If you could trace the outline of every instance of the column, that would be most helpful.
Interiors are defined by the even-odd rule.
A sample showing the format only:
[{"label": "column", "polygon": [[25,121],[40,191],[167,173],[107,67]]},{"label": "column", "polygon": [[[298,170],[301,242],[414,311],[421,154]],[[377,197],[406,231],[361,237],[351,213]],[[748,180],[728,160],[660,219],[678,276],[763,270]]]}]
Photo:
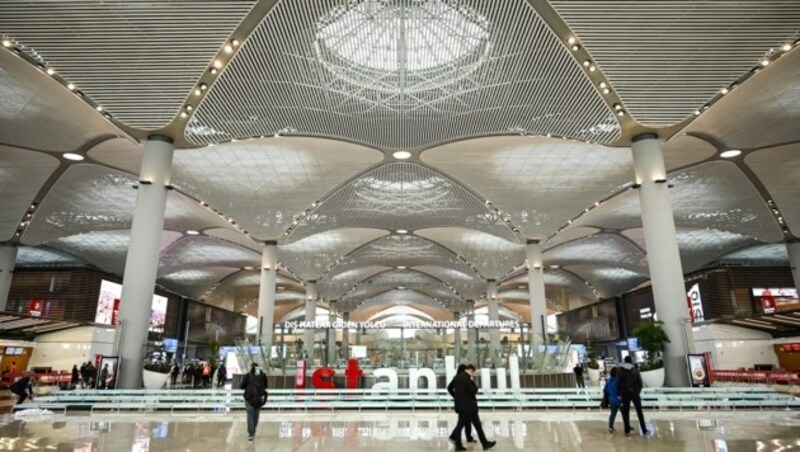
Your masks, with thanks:
[{"label": "column", "polygon": [[540,243],[532,240],[527,243],[527,254],[529,301],[532,328],[531,332],[531,344],[532,354],[537,354],[539,350],[539,346],[545,344],[546,340],[546,328],[547,310],[545,290],[544,269],[542,254],[542,247]]},{"label": "column", "polygon": [[[800,242],[788,242],[787,245],[787,249],[790,261],[790,265],[795,286],[797,288],[800,290]],[[2,297],[2,289],[0,286],[0,300]]]},{"label": "column", "polygon": [[262,259],[260,273],[260,279],[258,305],[259,329],[259,341],[268,357],[271,353],[271,347],[273,343],[274,325],[275,299],[277,275],[277,243],[273,241],[265,242],[265,244],[262,250]]},{"label": "column", "polygon": [[7,302],[14,271],[17,254],[17,247],[9,244],[0,245],[0,311],[5,311],[7,306]]},{"label": "column", "polygon": [[336,330],[332,325],[336,322],[335,307],[336,303],[332,300],[329,305],[329,327],[327,333],[327,361],[329,367],[335,367],[337,363],[336,356]]},{"label": "column", "polygon": [[[495,280],[488,280],[487,285],[488,315],[489,322],[496,324],[495,322],[499,322],[499,306],[497,296],[497,284]],[[489,326],[489,333],[490,338],[489,347],[489,354],[496,367],[499,367],[500,363],[500,330],[495,326]]]},{"label": "column", "polygon": [[[462,351],[462,346],[461,329],[458,323],[454,326],[454,331],[453,338],[454,336],[455,359],[457,365],[463,362]],[[454,312],[454,321],[459,322],[460,320],[460,312]]]},{"label": "column", "polygon": [[667,386],[686,386],[688,382],[685,360],[687,345],[682,323],[684,318],[688,315],[685,303],[686,293],[682,268],[676,236],[676,232],[670,198],[666,181],[667,176],[662,153],[662,141],[654,134],[644,134],[633,138],[632,150],[636,182],[639,186],[639,197],[648,263],[656,311],[671,342],[667,344],[664,357]]},{"label": "column", "polygon": [[348,324],[350,319],[350,312],[342,312],[342,319],[345,325],[342,331],[342,356],[345,361],[347,361],[350,359],[349,330]]},{"label": "column", "polygon": [[[311,281],[306,284],[305,320],[307,322],[315,322],[316,316],[316,303],[317,295],[315,281]],[[304,332],[304,348],[309,361],[313,363],[314,357],[314,345],[316,329],[307,325]]]},{"label": "column", "polygon": [[474,311],[474,300],[467,301],[471,306],[469,309],[469,313],[467,317],[467,356],[468,362],[479,367],[477,361],[477,341],[478,333],[474,324],[475,320]]},{"label": "column", "polygon": [[123,389],[137,389],[142,387],[142,366],[148,334],[152,301],[157,273],[161,240],[173,153],[173,143],[169,138],[158,136],[151,136],[144,144],[137,196],[130,236],[123,279],[121,300],[119,312],[118,345],[121,362],[117,387]]}]

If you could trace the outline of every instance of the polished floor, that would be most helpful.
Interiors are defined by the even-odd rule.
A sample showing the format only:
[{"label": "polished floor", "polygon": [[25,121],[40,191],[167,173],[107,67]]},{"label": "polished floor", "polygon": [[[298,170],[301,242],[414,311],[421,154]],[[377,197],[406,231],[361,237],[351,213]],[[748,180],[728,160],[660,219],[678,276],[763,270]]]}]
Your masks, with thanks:
[{"label": "polished floor", "polygon": [[[446,439],[455,422],[452,414],[398,412],[386,413],[279,413],[264,412],[256,438],[252,443],[247,441],[245,418],[239,414],[172,415],[164,414],[134,415],[58,415],[45,419],[18,420],[7,414],[0,425],[0,450],[34,451],[41,450],[83,452],[106,451],[202,451],[206,452],[233,451],[446,451],[454,449]],[[648,419],[655,431],[654,436],[625,438],[620,434],[609,434],[606,429],[606,414],[596,412],[505,413],[483,413],[483,419],[487,434],[498,442],[497,451],[528,450],[560,451],[589,450],[600,452],[633,451],[702,451],[725,452],[754,451],[800,451],[800,412],[729,412],[651,413]],[[469,450],[482,450],[479,445],[467,445]],[[621,419],[616,425],[621,431]]]}]

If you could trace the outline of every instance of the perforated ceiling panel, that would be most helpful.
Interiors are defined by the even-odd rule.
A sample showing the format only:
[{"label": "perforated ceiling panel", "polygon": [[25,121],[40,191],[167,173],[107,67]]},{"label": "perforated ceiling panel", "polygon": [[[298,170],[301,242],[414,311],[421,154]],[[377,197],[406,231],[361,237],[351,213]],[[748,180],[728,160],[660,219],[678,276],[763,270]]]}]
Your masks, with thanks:
[{"label": "perforated ceiling panel", "polygon": [[484,281],[476,274],[472,271],[457,270],[437,265],[418,265],[411,268],[426,273],[454,287],[459,294],[466,299],[476,299],[485,295],[486,285]]},{"label": "perforated ceiling panel", "polygon": [[[40,150],[65,152],[78,150],[88,141],[101,136],[111,136],[120,134],[119,130],[79,98],[43,73],[5,48],[0,47],[0,141],[4,144]],[[1,23],[6,19],[6,2],[2,2],[3,12],[0,16],[0,30],[6,31]]]},{"label": "perforated ceiling panel", "polygon": [[616,192],[621,185],[631,180],[633,174],[631,153],[628,149],[608,147],[552,138],[508,136],[479,138],[445,145],[425,151],[421,157],[423,161],[440,169],[478,191],[504,212],[526,237],[545,238],[568,220],[600,200]]},{"label": "perforated ceiling panel", "polygon": [[414,0],[349,2],[319,0],[279,3],[244,44],[201,103],[185,132],[188,139],[198,144],[272,134],[284,130],[307,134],[339,137],[388,149],[417,148],[462,137],[522,130],[532,133],[550,133],[601,142],[614,142],[620,133],[618,122],[577,61],[525,0],[499,0],[489,3],[473,0],[452,3],[441,0]]},{"label": "perforated ceiling panel", "polygon": [[169,289],[186,296],[195,299],[199,299],[209,288],[222,279],[231,274],[239,270],[239,268],[210,266],[199,268],[181,270],[162,277],[158,279],[158,283]]},{"label": "perforated ceiling panel", "polygon": [[418,235],[440,244],[467,259],[486,279],[497,279],[525,260],[525,245],[509,242],[489,234],[458,228],[435,228],[416,231]]},{"label": "perforated ceiling panel", "polygon": [[26,46],[26,52],[53,68],[119,119],[128,125],[147,129],[160,127],[170,122],[213,57],[254,4],[255,0],[229,0],[225,1],[179,0],[168,1],[134,0],[119,1],[81,0],[9,1],[3,1],[3,13],[0,17],[0,30]]},{"label": "perforated ceiling panel", "polygon": [[441,310],[448,309],[445,305],[413,290],[390,290],[382,293],[358,303],[357,308],[351,309],[359,311],[385,305],[402,306],[416,305]]},{"label": "perforated ceiling panel", "polygon": [[32,202],[43,184],[59,165],[59,160],[41,153],[22,150],[0,145],[0,193],[2,197],[2,208],[0,208],[0,242],[11,239],[22,222],[29,221],[26,217]]},{"label": "perforated ceiling panel", "polygon": [[681,121],[759,62],[766,52],[796,38],[800,23],[800,2],[793,0],[723,0],[711,1],[677,0],[628,1],[624,0],[593,1],[589,0],[551,0],[550,2],[575,32],[576,36],[596,60],[631,113],[638,121],[648,125],[667,125]]},{"label": "perforated ceiling panel", "polygon": [[90,158],[105,165],[135,174],[139,174],[141,167],[141,160],[143,153],[142,146],[128,138],[112,138],[101,142],[92,147],[86,154]]},{"label": "perforated ceiling panel", "polygon": [[402,291],[408,289],[416,291],[440,302],[448,304],[452,304],[459,301],[458,296],[443,283],[426,274],[407,270],[392,270],[378,274],[360,283],[339,300],[339,303],[354,306],[380,293],[396,289]]},{"label": "perforated ceiling panel", "polygon": [[[682,269],[685,274],[696,270],[723,255],[754,241],[753,239],[739,234],[724,231],[700,229],[691,230],[685,229],[679,229],[676,234],[682,262]],[[646,249],[643,229],[637,228],[622,233],[644,249]]]},{"label": "perforated ceiling panel", "polygon": [[159,263],[159,276],[166,276],[184,270],[207,266],[220,266],[238,268],[242,268],[247,266],[256,267],[260,265],[261,258],[260,254],[225,241],[201,236],[189,236],[180,240],[162,254]]},{"label": "perforated ceiling panel", "polygon": [[390,230],[405,229],[409,231],[430,227],[445,226],[466,227],[494,235],[509,241],[517,240],[510,227],[474,195],[452,180],[419,164],[394,162],[384,165],[366,173],[339,189],[301,221],[288,237],[287,242],[292,242],[317,233],[341,227],[369,227]]},{"label": "perforated ceiling panel", "polygon": [[226,144],[210,148],[176,151],[172,180],[175,186],[231,216],[254,236],[263,239],[277,239],[308,208],[323,195],[383,159],[382,153],[365,147],[327,139],[282,137]]},{"label": "perforated ceiling panel", "polygon": [[317,285],[317,289],[320,296],[325,299],[338,299],[351,289],[358,283],[376,274],[390,269],[390,267],[379,265],[367,265],[365,266],[346,269],[342,268],[336,268],[319,281]]},{"label": "perforated ceiling panel", "polygon": [[718,151],[716,147],[707,141],[701,139],[694,136],[682,134],[677,134],[664,143],[663,152],[666,169],[669,171],[685,167],[702,161],[715,155]]},{"label": "perforated ceiling panel", "polygon": [[605,267],[593,265],[578,265],[572,266],[567,269],[587,281],[598,290],[598,294],[602,297],[609,297],[621,294],[635,287],[648,279],[647,277],[640,274],[623,268],[611,267]]},{"label": "perforated ceiling panel", "polygon": [[279,245],[279,261],[301,279],[308,280],[316,280],[322,277],[336,261],[357,247],[387,234],[387,231],[363,228],[348,228],[329,231],[314,235],[287,245]]},{"label": "perforated ceiling panel", "polygon": [[745,162],[756,174],[769,192],[781,213],[786,223],[795,236],[800,235],[800,191],[800,161],[797,157],[800,150],[800,143],[763,150],[745,156]]},{"label": "perforated ceiling panel", "polygon": [[[731,232],[753,237],[765,241],[773,241],[782,239],[782,234],[765,203],[753,186],[733,163],[716,161],[702,164],[669,175],[669,181],[675,185],[670,191],[676,226],[685,227],[707,228]],[[628,190],[573,222],[573,226],[591,226],[615,229],[627,229],[641,227],[638,193],[634,190]]]},{"label": "perforated ceiling panel", "polygon": [[69,254],[45,247],[23,247],[18,247],[18,252],[15,264],[15,268],[32,268],[41,267],[79,265],[86,263],[82,260]]},{"label": "perforated ceiling panel", "polygon": [[782,266],[789,265],[789,259],[786,244],[782,243],[777,243],[773,244],[767,244],[757,245],[730,253],[720,258],[720,262],[746,263],[752,265],[778,265]]},{"label": "perforated ceiling panel", "polygon": [[643,251],[629,241],[619,236],[610,234],[598,234],[593,236],[579,239],[549,250],[543,255],[545,264],[550,265],[568,266],[582,264],[611,265],[628,269],[641,274],[647,274],[647,263]]},{"label": "perforated ceiling panel", "polygon": [[552,237],[542,244],[547,248],[551,248],[567,242],[591,235],[600,232],[600,229],[589,227],[572,227],[574,228],[567,229]]},{"label": "perforated ceiling panel", "polygon": [[[552,286],[560,288],[567,288],[579,294],[588,298],[594,298],[597,296],[585,285],[585,281],[574,274],[562,269],[552,269],[548,268],[544,270],[544,277],[546,288],[549,290]],[[505,281],[500,286],[501,290],[522,290],[526,291],[526,295],[522,299],[529,299],[528,286],[528,272]]]}]

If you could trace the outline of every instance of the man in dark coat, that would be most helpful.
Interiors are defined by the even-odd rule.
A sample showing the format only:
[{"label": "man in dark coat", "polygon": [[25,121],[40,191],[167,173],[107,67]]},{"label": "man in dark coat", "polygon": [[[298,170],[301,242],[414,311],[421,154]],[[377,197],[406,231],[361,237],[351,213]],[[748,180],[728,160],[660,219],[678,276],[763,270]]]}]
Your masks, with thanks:
[{"label": "man in dark coat", "polygon": [[[471,423],[467,423],[464,428],[467,440],[467,442],[472,443],[477,442],[472,435]],[[455,378],[448,384],[447,389],[448,393],[455,399],[454,384]],[[466,371],[467,365],[461,364],[457,367],[456,375],[459,375]],[[455,410],[458,414],[458,408],[456,405]],[[451,438],[451,440],[456,441]]]},{"label": "man in dark coat", "polygon": [[643,383],[639,371],[634,365],[630,356],[626,356],[623,364],[618,372],[617,381],[617,391],[621,401],[620,410],[623,418],[625,435],[630,437],[633,430],[630,425],[630,405],[633,404],[635,408],[639,422],[642,434],[646,437],[649,433],[646,427],[645,419],[643,414],[640,396],[643,387]]},{"label": "man in dark coat", "polygon": [[476,396],[478,392],[478,388],[472,379],[475,371],[475,367],[469,364],[463,373],[456,375],[452,382],[452,390],[451,394],[455,401],[455,407],[458,414],[458,423],[449,438],[455,443],[455,451],[467,451],[461,441],[461,436],[462,430],[469,422],[474,426],[484,450],[488,450],[495,446],[496,442],[487,440],[484,433],[478,412],[478,406]]},{"label": "man in dark coat", "polygon": [[31,386],[31,382],[29,377],[22,377],[11,385],[8,387],[9,391],[18,396],[17,404],[21,404],[29,397],[33,400],[33,391]]},{"label": "man in dark coat", "polygon": [[265,404],[267,400],[267,390],[268,384],[266,375],[261,370],[257,364],[253,362],[250,372],[244,376],[240,388],[244,390],[244,395],[247,413],[248,440],[253,441],[255,435],[261,409]]}]

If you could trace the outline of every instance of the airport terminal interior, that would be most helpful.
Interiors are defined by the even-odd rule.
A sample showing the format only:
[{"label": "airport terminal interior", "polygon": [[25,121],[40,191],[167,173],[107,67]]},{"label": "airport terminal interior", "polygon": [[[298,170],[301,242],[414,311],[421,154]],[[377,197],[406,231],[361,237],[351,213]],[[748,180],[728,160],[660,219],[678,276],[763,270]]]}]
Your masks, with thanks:
[{"label": "airport terminal interior", "polygon": [[[800,0],[3,0],[0,11],[0,450],[139,451],[182,450],[463,450],[449,438],[459,416],[446,389],[459,364],[472,364],[483,426],[497,450],[800,451]],[[642,376],[643,426],[632,409],[632,431],[626,435],[621,414],[610,430],[603,389],[627,384],[629,375]],[[270,393],[256,434],[249,433],[241,385],[254,363],[266,373]],[[481,443],[465,443],[466,450],[483,450]]]}]

